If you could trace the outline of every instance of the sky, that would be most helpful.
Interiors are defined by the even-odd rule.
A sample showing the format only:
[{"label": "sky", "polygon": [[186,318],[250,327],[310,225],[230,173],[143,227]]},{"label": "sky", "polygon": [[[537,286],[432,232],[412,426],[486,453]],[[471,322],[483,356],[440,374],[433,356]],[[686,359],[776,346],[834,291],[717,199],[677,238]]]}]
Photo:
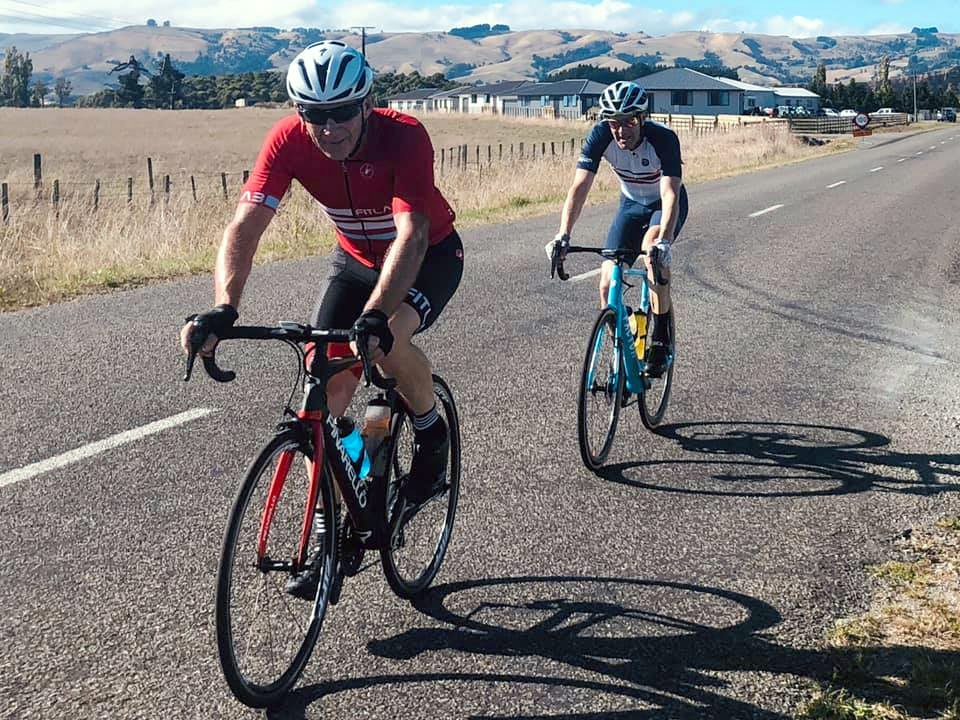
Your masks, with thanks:
[{"label": "sky", "polygon": [[770,0],[690,0],[679,4],[657,3],[642,0],[517,0],[490,3],[483,0],[355,0],[321,4],[311,0],[214,0],[191,4],[154,0],[127,0],[122,3],[100,0],[0,0],[0,34],[101,32],[131,25],[142,25],[150,18],[179,27],[228,28],[251,26],[338,28],[372,26],[371,32],[407,32],[446,31],[453,27],[484,23],[508,25],[513,30],[552,29],[591,29],[663,35],[680,31],[744,32],[809,37],[820,35],[851,35],[907,33],[914,27],[937,27],[941,32],[960,33],[960,0],[811,0],[793,5],[802,15],[772,13]]}]

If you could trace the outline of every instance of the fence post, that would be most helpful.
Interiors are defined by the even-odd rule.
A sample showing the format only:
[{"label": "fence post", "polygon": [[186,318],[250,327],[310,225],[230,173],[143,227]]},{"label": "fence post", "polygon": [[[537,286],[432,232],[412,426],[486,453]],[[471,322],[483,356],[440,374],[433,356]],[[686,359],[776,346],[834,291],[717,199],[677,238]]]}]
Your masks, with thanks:
[{"label": "fence post", "polygon": [[40,153],[34,153],[34,187],[38,194],[39,194],[42,188],[42,161]]},{"label": "fence post", "polygon": [[193,175],[191,175],[190,178],[192,192],[193,200],[196,204],[197,200],[197,196],[195,179]]},{"label": "fence post", "polygon": [[165,197],[164,199],[165,203],[169,203],[170,195],[170,177],[167,173],[164,176],[164,193]]},{"label": "fence post", "polygon": [[60,195],[59,180],[55,179],[53,183],[52,203],[54,207],[55,215],[59,218],[59,207]]},{"label": "fence post", "polygon": [[551,141],[551,156],[555,156],[555,146],[554,141]]},{"label": "fence post", "polygon": [[462,148],[463,170],[467,170],[468,166],[468,144],[463,144]]},{"label": "fence post", "polygon": [[154,180],[152,162],[152,158],[148,157],[147,160],[148,176],[148,180],[149,188],[151,196],[151,205],[154,201]]},{"label": "fence post", "polygon": [[128,205],[132,204],[133,194],[133,178],[128,176],[127,183],[127,201]]},{"label": "fence post", "polygon": [[544,140],[541,145],[541,156],[545,156],[545,151],[546,145]]},{"label": "fence post", "polygon": [[249,177],[249,170],[244,170],[243,173],[242,178],[243,176],[243,182],[246,183]]},{"label": "fence post", "polygon": [[98,212],[100,191],[101,184],[99,179],[95,179],[94,197],[94,201],[93,208],[94,212]]},{"label": "fence post", "polygon": [[513,159],[514,155],[514,146],[511,142],[510,147],[510,156],[511,160]]},{"label": "fence post", "polygon": [[9,215],[9,205],[8,184],[3,182],[0,186],[0,211],[0,215],[2,215],[2,222],[6,225]]},{"label": "fence post", "polygon": [[445,149],[441,148],[441,161],[440,166],[441,174],[443,173],[445,161]]},{"label": "fence post", "polygon": [[488,166],[492,164],[492,149],[490,145],[488,145]]},{"label": "fence post", "polygon": [[521,159],[523,158],[524,148],[524,143],[520,141],[519,146],[519,158]]},{"label": "fence post", "polygon": [[503,156],[503,145],[501,142],[499,145],[499,155],[498,160],[502,162]]},{"label": "fence post", "polygon": [[225,172],[221,172],[221,180],[224,198],[228,200],[227,180],[227,176]]},{"label": "fence post", "polygon": [[480,147],[478,144],[476,147],[476,163],[479,168],[480,165]]}]

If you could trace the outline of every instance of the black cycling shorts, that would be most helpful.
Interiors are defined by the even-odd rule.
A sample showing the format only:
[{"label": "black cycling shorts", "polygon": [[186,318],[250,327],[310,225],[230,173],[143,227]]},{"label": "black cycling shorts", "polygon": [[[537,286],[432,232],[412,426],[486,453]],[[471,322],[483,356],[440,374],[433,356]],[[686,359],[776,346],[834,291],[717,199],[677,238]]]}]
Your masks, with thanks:
[{"label": "black cycling shorts", "polygon": [[[312,326],[323,329],[349,329],[360,316],[379,278],[379,271],[365,266],[350,255],[338,245],[332,255],[330,269],[313,318]],[[405,302],[418,313],[420,324],[416,332],[421,332],[433,324],[458,287],[463,273],[463,246],[459,235],[454,231],[441,242],[428,248],[414,285],[408,292]]]},{"label": "black cycling shorts", "polygon": [[[626,259],[631,266],[636,260],[642,247],[643,237],[648,227],[660,224],[662,216],[662,210],[659,202],[653,206],[644,205],[621,194],[618,211],[610,227],[604,247],[608,249],[630,249],[635,252]],[[688,213],[688,201],[685,187],[681,186],[678,204],[678,215],[674,230],[674,239],[678,238]]]}]

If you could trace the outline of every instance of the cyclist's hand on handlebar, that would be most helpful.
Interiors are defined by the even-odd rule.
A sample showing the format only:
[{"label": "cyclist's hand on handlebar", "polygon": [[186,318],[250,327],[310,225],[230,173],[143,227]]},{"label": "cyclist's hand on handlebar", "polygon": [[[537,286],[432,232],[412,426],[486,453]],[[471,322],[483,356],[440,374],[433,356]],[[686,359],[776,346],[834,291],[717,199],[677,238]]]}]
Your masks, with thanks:
[{"label": "cyclist's hand on handlebar", "polygon": [[558,233],[553,240],[547,243],[544,248],[547,256],[551,263],[551,279],[558,271],[562,279],[564,276],[562,267],[570,241],[570,236],[565,233]]},{"label": "cyclist's hand on handlebar", "polygon": [[238,318],[238,314],[234,306],[223,304],[203,313],[189,316],[180,332],[181,345],[185,353],[189,355],[193,353],[208,356],[213,352],[218,340],[217,333],[232,326]]},{"label": "cyclist's hand on handlebar", "polygon": [[394,339],[389,327],[387,315],[378,309],[371,309],[363,312],[354,324],[352,330],[355,338],[351,343],[351,350],[359,356],[358,342],[366,341],[366,354],[371,363],[376,363],[388,354],[392,348]]}]

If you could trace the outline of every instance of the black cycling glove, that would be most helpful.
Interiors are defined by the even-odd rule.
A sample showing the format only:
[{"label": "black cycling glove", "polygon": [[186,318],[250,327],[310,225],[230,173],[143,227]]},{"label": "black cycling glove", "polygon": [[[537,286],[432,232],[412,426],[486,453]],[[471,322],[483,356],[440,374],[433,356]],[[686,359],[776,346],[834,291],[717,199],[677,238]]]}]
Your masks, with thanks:
[{"label": "black cycling glove", "polygon": [[203,343],[210,334],[221,336],[223,331],[233,326],[238,318],[238,311],[230,304],[221,304],[206,312],[189,316],[186,321],[195,323],[194,337],[201,338],[199,344]]},{"label": "black cycling glove", "polygon": [[386,356],[392,348],[394,338],[389,328],[387,315],[378,309],[372,309],[363,312],[354,324],[352,329],[354,334],[358,339],[373,336],[378,338],[380,348]]}]

